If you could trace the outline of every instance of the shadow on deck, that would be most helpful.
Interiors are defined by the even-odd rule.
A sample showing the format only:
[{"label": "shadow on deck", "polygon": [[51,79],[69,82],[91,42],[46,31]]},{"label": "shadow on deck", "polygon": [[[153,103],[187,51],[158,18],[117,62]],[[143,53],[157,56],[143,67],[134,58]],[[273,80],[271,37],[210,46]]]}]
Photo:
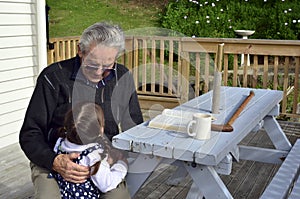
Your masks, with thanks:
[{"label": "shadow on deck", "polygon": [[[33,188],[30,177],[29,163],[20,148],[18,144],[14,144],[0,150],[0,155],[1,159],[0,164],[0,198],[20,199],[29,198],[33,198]],[[242,160],[233,164],[231,175],[221,175],[222,180],[226,185],[234,198],[243,199],[256,199],[260,196],[280,166],[276,165],[251,161],[246,161]],[[159,198],[164,199],[180,199],[185,198],[191,186],[192,182],[191,178],[189,175],[176,186],[168,185],[167,181],[170,176],[177,167],[162,164],[152,174],[141,189],[137,193],[133,199],[138,199],[151,198],[155,199]],[[249,134],[242,142],[243,145],[254,146],[262,146],[268,148],[274,148],[270,140],[263,129],[258,132]],[[278,121],[286,135],[293,145],[295,140],[300,137],[300,123],[282,121]]]}]

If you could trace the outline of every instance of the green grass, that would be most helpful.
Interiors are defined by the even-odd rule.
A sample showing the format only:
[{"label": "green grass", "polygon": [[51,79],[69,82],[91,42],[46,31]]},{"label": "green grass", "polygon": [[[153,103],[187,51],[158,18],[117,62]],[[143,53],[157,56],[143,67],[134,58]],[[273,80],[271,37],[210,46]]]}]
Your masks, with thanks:
[{"label": "green grass", "polygon": [[50,37],[75,36],[79,36],[85,28],[98,21],[107,21],[121,26],[124,31],[127,31],[138,28],[153,27],[159,27],[160,25],[159,20],[160,14],[164,8],[166,1],[158,0],[154,0],[150,1],[146,0],[112,0],[110,1],[100,0],[45,0],[50,8],[49,15],[49,25]]}]

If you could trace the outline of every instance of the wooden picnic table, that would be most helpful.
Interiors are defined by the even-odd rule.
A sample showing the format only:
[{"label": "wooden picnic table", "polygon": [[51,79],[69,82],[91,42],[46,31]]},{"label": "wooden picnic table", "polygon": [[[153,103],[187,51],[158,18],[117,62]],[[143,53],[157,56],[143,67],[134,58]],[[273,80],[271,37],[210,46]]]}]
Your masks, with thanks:
[{"label": "wooden picnic table", "polygon": [[[286,157],[291,148],[291,144],[282,130],[275,118],[279,113],[279,105],[283,95],[282,91],[262,89],[256,89],[232,87],[221,87],[220,113],[212,115],[217,119],[213,123],[221,124],[225,124],[247,96],[248,96],[250,91],[254,91],[255,95],[240,114],[233,124],[233,132],[219,132],[213,131],[210,140],[198,140],[190,137],[183,133],[159,129],[149,128],[147,122],[138,125],[114,137],[112,143],[117,148],[133,152],[134,155],[130,164],[127,179],[126,179],[132,196],[139,189],[149,176],[160,163],[168,163],[178,165],[178,169],[173,176],[174,181],[180,179],[187,171],[193,179],[192,186],[186,198],[195,198],[205,196],[206,199],[213,198],[232,198],[231,194],[220,178],[218,174],[230,174],[233,160],[239,161],[240,159],[244,159],[277,164],[282,162],[282,158]],[[212,90],[175,108],[177,110],[194,112],[211,113],[212,101]],[[264,148],[239,145],[240,141],[244,138],[251,132],[259,130],[263,126],[274,145],[274,149],[268,149]]]}]

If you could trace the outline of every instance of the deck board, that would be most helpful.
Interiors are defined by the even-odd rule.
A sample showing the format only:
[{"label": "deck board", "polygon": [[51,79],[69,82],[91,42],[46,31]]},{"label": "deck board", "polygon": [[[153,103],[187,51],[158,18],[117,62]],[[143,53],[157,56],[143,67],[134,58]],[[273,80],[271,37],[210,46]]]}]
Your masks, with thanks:
[{"label": "deck board", "polygon": [[[29,162],[21,150],[18,144],[14,144],[0,150],[0,157],[2,157],[0,163],[0,198],[27,199],[33,198],[33,188],[30,177]],[[278,169],[280,165],[275,165],[250,161],[241,160],[233,163],[231,175],[221,175],[221,178],[226,185],[234,198],[245,199],[254,199],[260,196]],[[191,177],[188,176],[175,186],[170,185],[166,182],[176,168],[176,166],[169,166],[165,164],[161,164],[153,173],[137,193],[133,199],[158,199],[180,199],[185,198],[192,183]],[[249,134],[241,143],[244,145],[253,146],[260,146],[272,148],[271,142],[264,130],[259,131],[261,132]],[[280,125],[290,141],[293,145],[296,139],[300,137],[300,123],[282,121],[278,121]]]}]

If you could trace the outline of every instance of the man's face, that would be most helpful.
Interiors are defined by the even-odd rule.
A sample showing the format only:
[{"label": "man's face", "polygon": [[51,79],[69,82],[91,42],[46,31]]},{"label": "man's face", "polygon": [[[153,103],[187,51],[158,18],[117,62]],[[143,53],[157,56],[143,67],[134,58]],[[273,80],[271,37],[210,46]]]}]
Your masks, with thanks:
[{"label": "man's face", "polygon": [[118,51],[117,49],[110,47],[101,46],[97,46],[93,48],[92,49],[89,54],[85,55],[82,55],[82,61],[81,68],[84,75],[89,81],[97,83],[98,82],[103,79],[103,75],[105,71],[106,70],[113,69]]}]

